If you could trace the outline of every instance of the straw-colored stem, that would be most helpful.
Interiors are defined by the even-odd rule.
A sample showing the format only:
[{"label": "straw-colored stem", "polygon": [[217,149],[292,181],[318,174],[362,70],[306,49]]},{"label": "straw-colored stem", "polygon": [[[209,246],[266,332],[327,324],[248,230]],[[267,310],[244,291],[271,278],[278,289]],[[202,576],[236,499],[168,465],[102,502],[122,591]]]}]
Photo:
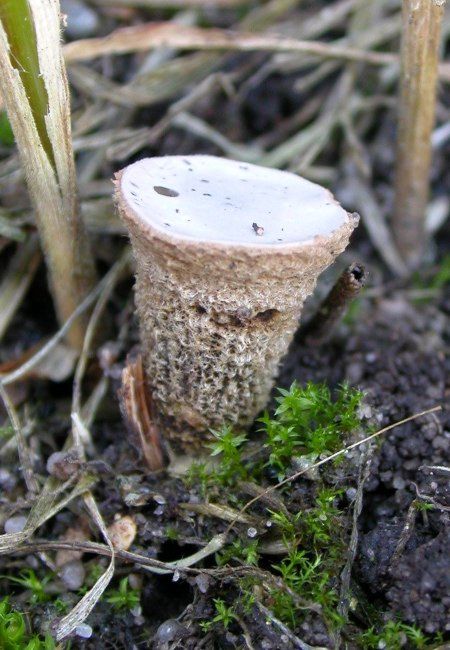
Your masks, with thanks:
[{"label": "straw-colored stem", "polygon": [[[90,290],[95,282],[94,264],[84,227],[79,214],[70,126],[70,105],[68,85],[61,51],[59,4],[57,0],[0,0],[0,79],[3,97],[15,138],[33,205],[42,246],[45,254],[56,311],[61,324],[67,320]],[[68,342],[79,351],[82,346],[86,322],[80,319],[68,334]]]},{"label": "straw-colored stem", "polygon": [[440,32],[444,8],[445,0],[403,0],[403,27],[401,53],[401,71],[395,191],[395,199],[393,219],[393,233],[400,254],[410,269],[417,267],[422,259],[425,243],[425,213],[429,192],[431,155],[431,134],[435,118],[436,90],[439,56]]}]

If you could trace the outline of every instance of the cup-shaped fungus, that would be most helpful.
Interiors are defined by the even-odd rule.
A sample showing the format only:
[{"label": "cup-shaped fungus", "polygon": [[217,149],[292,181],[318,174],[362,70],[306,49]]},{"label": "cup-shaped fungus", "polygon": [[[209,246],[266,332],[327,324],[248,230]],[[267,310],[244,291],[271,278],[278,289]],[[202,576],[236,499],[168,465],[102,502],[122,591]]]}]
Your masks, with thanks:
[{"label": "cup-shaped fungus", "polygon": [[211,156],[197,155],[157,157],[133,163],[117,175],[116,198],[121,216],[129,232],[136,262],[136,299],[147,380],[162,430],[167,438],[186,450],[201,446],[211,436],[210,431],[228,423],[239,428],[248,426],[267,403],[279,365],[297,328],[304,300],[314,289],[318,276],[345,248],[358,220],[343,209],[326,189],[290,173]]}]

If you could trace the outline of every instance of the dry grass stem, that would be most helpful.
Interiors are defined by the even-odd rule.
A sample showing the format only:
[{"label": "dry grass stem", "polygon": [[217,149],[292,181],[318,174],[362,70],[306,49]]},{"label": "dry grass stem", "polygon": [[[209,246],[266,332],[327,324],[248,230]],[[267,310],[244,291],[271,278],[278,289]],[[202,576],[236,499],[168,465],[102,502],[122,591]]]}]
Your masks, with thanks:
[{"label": "dry grass stem", "polygon": [[[278,35],[265,34],[260,36],[249,32],[234,32],[217,28],[203,28],[180,25],[169,22],[155,22],[118,29],[105,37],[78,40],[63,46],[65,61],[71,63],[88,60],[105,55],[115,55],[155,49],[161,47],[167,47],[188,50],[221,50],[286,52],[307,54],[322,58],[366,63],[377,66],[393,65],[400,63],[397,55],[391,53],[370,51],[353,47],[311,40],[299,40]],[[439,66],[439,75],[444,82],[450,82],[450,64],[444,63]]]},{"label": "dry grass stem", "polygon": [[[83,225],[79,216],[76,192],[75,170],[71,141],[69,94],[63,59],[61,53],[59,3],[55,0],[30,0],[30,16],[34,27],[39,73],[44,83],[47,100],[46,114],[42,115],[45,126],[45,138],[39,131],[35,117],[36,110],[21,78],[20,70],[15,67],[17,57],[12,45],[12,37],[0,22],[0,76],[2,84],[2,94],[15,137],[25,174],[48,267],[50,283],[59,320],[64,323],[93,286],[95,276],[93,262]],[[80,320],[68,333],[68,340],[77,349],[81,349],[85,324]]]},{"label": "dry grass stem", "polygon": [[425,216],[429,193],[431,154],[431,135],[435,119],[436,107],[436,85],[438,74],[441,24],[444,12],[445,0],[403,0],[403,28],[401,54],[401,68],[398,134],[393,231],[395,241],[402,257],[410,270],[421,264],[426,241]]},{"label": "dry grass stem", "polygon": [[31,283],[41,261],[41,256],[38,241],[32,234],[24,244],[19,246],[7,269],[0,285],[0,341],[3,336],[19,306]]}]

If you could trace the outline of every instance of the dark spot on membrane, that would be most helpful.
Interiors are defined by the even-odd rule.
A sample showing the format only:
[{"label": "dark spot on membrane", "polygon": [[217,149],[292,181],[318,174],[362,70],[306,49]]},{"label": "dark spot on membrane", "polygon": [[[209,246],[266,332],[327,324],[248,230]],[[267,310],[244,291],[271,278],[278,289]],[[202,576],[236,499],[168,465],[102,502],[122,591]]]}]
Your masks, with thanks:
[{"label": "dark spot on membrane", "polygon": [[130,185],[136,188],[136,189],[138,188],[137,184],[132,181],[130,181]]},{"label": "dark spot on membrane", "polygon": [[191,188],[191,191],[195,192],[197,190],[195,188]]},{"label": "dark spot on membrane", "polygon": [[205,179],[201,179],[201,182],[205,183],[209,183],[209,181]]},{"label": "dark spot on membrane", "polygon": [[211,197],[211,194],[209,193],[203,193],[203,196],[207,196]]},{"label": "dark spot on membrane", "polygon": [[161,195],[169,197],[175,197],[179,196],[179,193],[175,190],[166,187],[160,186],[154,186],[154,191]]},{"label": "dark spot on membrane", "polygon": [[186,159],[182,159],[184,163],[188,165],[189,167],[191,163]]},{"label": "dark spot on membrane", "polygon": [[256,223],[255,221],[253,224],[252,222],[252,227],[254,231],[258,236],[262,236],[264,233],[264,228]]},{"label": "dark spot on membrane", "polygon": [[170,227],[171,225],[172,224],[166,222],[163,224]]},{"label": "dark spot on membrane", "polygon": [[239,165],[239,168],[243,170],[247,170],[248,168],[248,166],[244,165]]},{"label": "dark spot on membrane", "polygon": [[175,209],[175,212],[178,213],[179,213],[179,209]]}]

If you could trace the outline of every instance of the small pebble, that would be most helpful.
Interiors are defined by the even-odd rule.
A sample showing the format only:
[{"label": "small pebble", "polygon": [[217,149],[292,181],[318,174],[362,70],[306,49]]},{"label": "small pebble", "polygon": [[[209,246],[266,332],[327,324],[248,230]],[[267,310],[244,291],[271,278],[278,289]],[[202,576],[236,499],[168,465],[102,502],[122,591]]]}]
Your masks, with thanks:
[{"label": "small pebble", "polygon": [[256,537],[257,533],[257,530],[253,527],[251,527],[247,529],[247,535],[249,538],[253,538]]},{"label": "small pebble", "polygon": [[99,27],[99,21],[97,13],[92,9],[79,0],[62,0],[61,5],[62,13],[67,15],[67,23],[66,32],[71,39],[77,39],[86,38],[95,35]]},{"label": "small pebble", "polygon": [[133,608],[130,610],[131,614],[135,617],[138,617],[142,615],[142,609],[141,605],[137,605],[137,606]]},{"label": "small pebble", "polygon": [[80,460],[76,452],[74,450],[66,452],[55,452],[51,454],[47,461],[46,468],[49,474],[63,481],[65,481],[78,471],[80,466]]},{"label": "small pebble", "polygon": [[153,497],[154,501],[160,505],[162,505],[166,504],[166,500],[165,497],[159,494],[154,494]]},{"label": "small pebble", "polygon": [[21,515],[15,515],[6,520],[4,524],[4,529],[5,533],[13,534],[21,532],[24,528],[28,517]]},{"label": "small pebble", "polygon": [[142,589],[143,580],[141,575],[134,573],[130,573],[128,577],[128,580],[130,588],[138,590]]},{"label": "small pebble", "polygon": [[0,469],[0,486],[7,492],[11,492],[17,484],[17,480],[15,476],[9,471],[5,469]]},{"label": "small pebble", "polygon": [[118,517],[111,526],[108,527],[108,531],[112,543],[115,549],[120,550],[128,550],[135,539],[137,528],[135,521],[131,516],[125,515],[127,516]]},{"label": "small pebble", "polygon": [[78,590],[83,585],[85,577],[85,570],[83,564],[79,561],[75,560],[67,563],[60,569],[59,575],[61,579],[64,584],[69,590],[74,591]]},{"label": "small pebble", "polygon": [[404,488],[406,484],[405,480],[400,476],[395,476],[393,480],[393,486],[394,488],[399,490],[404,489]]},{"label": "small pebble", "polygon": [[204,574],[200,574],[196,576],[195,581],[200,592],[203,594],[207,593],[208,590],[210,585],[210,580],[208,576]]},{"label": "small pebble", "polygon": [[176,620],[174,619],[169,619],[161,624],[157,630],[155,636],[155,641],[159,641],[161,643],[169,643],[186,635],[187,629]]},{"label": "small pebble", "polygon": [[87,624],[83,623],[77,626],[76,625],[75,632],[76,636],[87,639],[91,637],[93,632],[92,627]]}]

